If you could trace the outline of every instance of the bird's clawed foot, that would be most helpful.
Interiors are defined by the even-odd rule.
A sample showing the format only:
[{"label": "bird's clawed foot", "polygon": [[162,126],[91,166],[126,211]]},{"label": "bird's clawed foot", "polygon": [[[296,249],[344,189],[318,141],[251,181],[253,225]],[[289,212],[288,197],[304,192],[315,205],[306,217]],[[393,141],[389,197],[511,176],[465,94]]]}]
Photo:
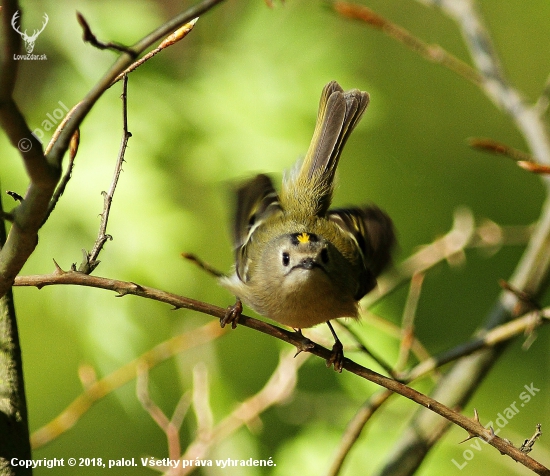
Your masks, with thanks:
[{"label": "bird's clawed foot", "polygon": [[344,362],[344,358],[343,345],[338,339],[332,347],[331,355],[326,361],[327,368],[330,368],[333,364],[335,372],[341,373],[343,366]]},{"label": "bird's clawed foot", "polygon": [[223,318],[220,318],[220,324],[223,329],[227,324],[231,323],[231,326],[234,330],[237,326],[238,322],[243,310],[242,302],[238,298],[234,305],[228,306],[225,314]]}]

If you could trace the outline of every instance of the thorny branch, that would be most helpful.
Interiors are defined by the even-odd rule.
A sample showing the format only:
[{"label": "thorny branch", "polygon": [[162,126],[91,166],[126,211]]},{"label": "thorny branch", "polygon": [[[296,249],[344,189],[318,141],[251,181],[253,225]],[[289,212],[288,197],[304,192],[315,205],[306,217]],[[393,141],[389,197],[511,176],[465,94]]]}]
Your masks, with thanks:
[{"label": "thorny branch", "polygon": [[[420,250],[399,266],[392,280],[385,280],[384,292],[390,292],[411,273],[423,272],[445,259],[453,261],[466,247],[483,247],[496,251],[503,244],[521,243],[525,241],[528,235],[525,228],[513,228],[499,227],[493,223],[484,223],[476,228],[470,213],[464,210],[458,210],[452,230],[442,238]],[[186,308],[193,309],[219,317],[225,315],[225,310],[203,303],[131,283],[95,277],[73,271],[65,272],[58,267],[54,275],[20,277],[16,278],[16,285],[29,285],[41,287],[52,284],[74,284],[92,286],[115,291],[120,295],[133,294],[154,299],[171,304],[176,308]],[[302,337],[296,339],[296,335],[262,322],[243,318],[242,324],[255,328],[291,343],[301,350],[310,350],[311,343]],[[88,407],[78,403],[79,398],[49,426],[58,429],[61,421],[70,421],[72,426],[76,420]],[[516,334],[502,333],[510,338],[522,332],[526,328],[533,325],[531,321],[524,323],[524,328],[516,327]],[[44,429],[34,435],[49,435],[41,439],[52,437],[55,433]],[[435,358],[427,367],[434,368],[444,362]],[[33,443],[38,440],[39,436],[33,436]]]},{"label": "thorny branch", "polygon": [[[531,311],[524,315],[490,330],[483,336],[459,345],[440,354],[424,360],[408,371],[396,374],[398,380],[405,383],[410,383],[424,376],[446,364],[472,354],[481,349],[490,348],[524,334],[530,337],[536,328],[548,322],[550,318],[550,309]],[[388,399],[393,393],[383,389],[370,396],[360,408],[349,423],[343,435],[327,476],[336,476],[342,468],[345,459],[360,436],[363,429],[373,415]]]},{"label": "thorny branch", "polygon": [[[343,368],[359,376],[384,387],[409,399],[442,416],[449,421],[461,426],[469,433],[483,438],[496,448],[539,474],[550,474],[547,469],[505,441],[491,434],[478,423],[467,418],[435,400],[422,394],[411,388],[395,380],[385,377],[362,366],[347,358],[344,361]],[[162,291],[132,283],[98,277],[74,271],[65,272],[57,268],[56,272],[50,275],[42,276],[30,276],[17,278],[16,285],[36,286],[41,287],[53,284],[72,284],[96,287],[116,291],[120,297],[129,293],[171,304],[176,308],[184,308],[191,309],[220,318],[225,317],[225,309]],[[259,320],[242,315],[238,323],[277,338],[293,345],[300,351],[310,353],[326,359],[330,357],[331,351],[312,342],[300,333],[288,331]],[[543,317],[547,316],[544,311],[539,314]]]},{"label": "thorny branch", "polygon": [[103,210],[101,214],[101,221],[98,236],[90,254],[83,250],[83,261],[79,266],[78,271],[89,274],[101,263],[97,259],[106,242],[113,238],[106,233],[110,210],[112,202],[125,159],[125,154],[128,142],[132,135],[128,130],[127,105],[127,92],[128,76],[124,74],[123,81],[123,91],[121,97],[122,101],[123,123],[123,134],[112,180],[109,190],[107,192],[103,192],[104,202]]},{"label": "thorny branch", "polygon": [[[425,271],[428,266],[433,266],[459,252],[457,246],[483,248],[495,251],[504,244],[515,244],[525,242],[530,232],[524,227],[499,227],[493,223],[483,223],[475,229],[473,225],[473,218],[464,209],[457,212],[452,230],[446,235],[419,251],[397,268],[398,272],[393,285],[386,285],[386,291],[390,292],[397,283],[407,278],[407,274],[417,269]],[[150,367],[159,361],[156,355],[168,357],[182,351],[191,336],[178,336],[156,347],[135,361],[128,364],[103,379],[87,384],[85,393],[74,401],[62,413],[46,426],[36,431],[32,436],[32,445],[35,449],[44,445],[72,427],[93,403],[135,376],[135,370],[140,361],[145,361]],[[95,277],[73,271],[65,273],[58,267],[54,275],[17,277],[14,285],[42,287],[55,284],[74,284],[87,285],[117,292],[119,296],[132,294],[158,300],[172,305],[174,309],[183,308],[193,309],[219,317],[209,305],[196,301],[131,283]],[[463,354],[459,352],[454,356],[445,357],[434,357],[424,361],[407,374],[403,374],[399,378],[412,380],[443,364]],[[510,331],[495,329],[490,335],[497,335],[500,331],[504,338],[511,338],[533,324],[523,323],[519,320],[506,326],[511,328]],[[204,328],[215,337],[223,332],[215,321]],[[491,345],[491,336],[486,336],[486,345]],[[468,240],[456,240],[456,236],[466,236]],[[203,342],[203,338],[193,337],[192,341]],[[521,319],[535,319],[531,314]],[[450,247],[450,242],[456,246]]]}]

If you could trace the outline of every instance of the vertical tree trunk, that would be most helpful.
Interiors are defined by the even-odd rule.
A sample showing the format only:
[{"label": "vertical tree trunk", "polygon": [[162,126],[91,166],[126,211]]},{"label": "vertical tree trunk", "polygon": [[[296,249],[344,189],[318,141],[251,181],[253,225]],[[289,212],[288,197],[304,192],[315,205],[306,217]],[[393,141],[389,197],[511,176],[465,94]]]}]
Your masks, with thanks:
[{"label": "vertical tree trunk", "polygon": [[[0,476],[25,475],[32,475],[32,469],[18,466],[13,468],[10,463],[12,458],[23,459],[31,459],[31,453],[26,402],[23,377],[22,360],[12,290],[10,289],[0,300]],[[0,227],[0,246],[4,244],[6,237],[5,226],[3,222]],[[3,209],[0,202],[0,211]]]}]

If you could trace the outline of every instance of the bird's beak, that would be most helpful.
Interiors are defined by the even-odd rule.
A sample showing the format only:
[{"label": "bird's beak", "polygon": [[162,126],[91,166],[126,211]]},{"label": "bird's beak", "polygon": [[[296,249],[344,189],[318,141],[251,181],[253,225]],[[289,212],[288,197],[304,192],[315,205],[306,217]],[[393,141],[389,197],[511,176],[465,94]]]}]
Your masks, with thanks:
[{"label": "bird's beak", "polygon": [[309,257],[308,258],[304,258],[299,264],[298,266],[304,269],[310,270],[314,268],[315,267],[319,266],[317,262],[316,262],[313,258]]}]

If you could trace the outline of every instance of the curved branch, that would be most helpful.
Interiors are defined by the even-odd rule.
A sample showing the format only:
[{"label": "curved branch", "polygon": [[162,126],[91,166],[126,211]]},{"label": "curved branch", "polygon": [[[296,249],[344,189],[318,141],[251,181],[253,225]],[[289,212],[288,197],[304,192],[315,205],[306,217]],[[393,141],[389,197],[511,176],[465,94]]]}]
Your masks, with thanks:
[{"label": "curved branch", "polygon": [[[468,418],[435,400],[397,381],[379,374],[345,357],[342,368],[363,378],[403,396],[465,429],[470,436],[480,437],[503,453],[514,459],[540,475],[550,476],[550,470],[534,460],[505,440],[498,437],[492,432],[481,425],[477,420]],[[116,291],[120,297],[129,294],[133,294],[171,304],[176,308],[184,308],[191,309],[211,315],[221,319],[225,316],[226,310],[222,308],[156,289],[133,283],[93,276],[74,271],[62,271],[58,266],[56,272],[49,275],[40,276],[25,276],[16,278],[15,285],[42,287],[55,284],[68,284],[89,286]],[[328,360],[332,354],[331,350],[325,348],[307,339],[299,332],[291,332],[259,320],[243,315],[239,319],[239,324],[272,336],[295,346],[299,352],[305,351]]]}]

